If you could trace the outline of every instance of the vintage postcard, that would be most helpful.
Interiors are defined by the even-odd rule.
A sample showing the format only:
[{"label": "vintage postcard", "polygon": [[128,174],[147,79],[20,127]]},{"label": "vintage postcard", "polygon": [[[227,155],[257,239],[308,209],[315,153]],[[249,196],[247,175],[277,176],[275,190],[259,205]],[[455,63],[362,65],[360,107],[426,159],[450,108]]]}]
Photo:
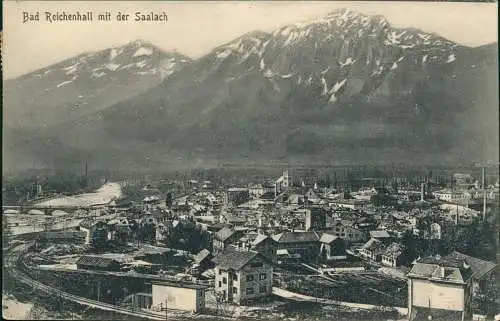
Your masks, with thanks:
[{"label": "vintage postcard", "polygon": [[497,3],[338,1],[8,1],[3,1],[4,25],[2,40],[3,92],[2,212],[3,278],[2,311],[3,319],[116,320],[329,320],[500,320],[500,298],[498,290],[499,136]]}]

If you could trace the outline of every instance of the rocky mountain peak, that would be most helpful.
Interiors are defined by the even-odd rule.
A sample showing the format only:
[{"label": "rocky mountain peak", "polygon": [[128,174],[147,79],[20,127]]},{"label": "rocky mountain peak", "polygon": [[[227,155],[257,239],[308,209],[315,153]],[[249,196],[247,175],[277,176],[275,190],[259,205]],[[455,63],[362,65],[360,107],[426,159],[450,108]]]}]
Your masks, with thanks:
[{"label": "rocky mountain peak", "polygon": [[[141,40],[95,53],[84,54],[38,71],[31,76],[34,81],[20,83],[15,96],[8,91],[6,105],[29,107],[9,112],[9,120],[18,119],[15,129],[29,124],[38,129],[10,140],[11,150],[26,146],[22,153],[44,159],[49,164],[73,151],[68,158],[81,159],[91,145],[96,163],[141,166],[146,154],[160,164],[184,165],[188,162],[227,162],[285,160],[309,163],[353,163],[366,161],[439,163],[464,159],[464,155],[497,154],[472,141],[492,141],[488,146],[498,146],[498,123],[496,98],[497,88],[497,47],[469,48],[458,45],[435,34],[412,28],[393,28],[383,16],[369,16],[344,8],[310,21],[286,25],[271,32],[250,32],[220,46],[201,58],[193,60],[177,53],[166,53]],[[41,124],[53,124],[62,120],[66,122],[39,132]],[[34,93],[26,99],[25,91]]]},{"label": "rocky mountain peak", "polygon": [[[429,65],[442,65],[454,63],[458,58],[458,45],[439,36],[413,28],[393,28],[382,15],[370,16],[348,9],[339,9],[320,18],[283,26],[271,33],[257,32],[249,33],[215,49],[207,59],[214,70],[231,67],[231,82],[238,74],[258,71],[276,92],[280,92],[283,82],[286,87],[292,81],[297,87],[313,90],[330,104],[338,102],[341,96],[362,96],[366,99],[390,95],[390,90],[385,87],[391,84],[398,87],[399,71],[410,72],[423,77]],[[412,84],[404,86],[403,93],[411,92]]]}]

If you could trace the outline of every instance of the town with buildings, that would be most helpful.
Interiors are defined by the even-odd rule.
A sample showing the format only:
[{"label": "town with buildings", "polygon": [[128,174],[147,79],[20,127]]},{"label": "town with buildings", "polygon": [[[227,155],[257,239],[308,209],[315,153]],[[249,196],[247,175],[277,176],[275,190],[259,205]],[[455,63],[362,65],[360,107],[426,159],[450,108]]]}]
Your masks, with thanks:
[{"label": "town with buildings", "polygon": [[495,213],[498,209],[499,182],[492,176],[455,173],[444,179],[428,175],[406,178],[398,177],[349,179],[294,176],[291,170],[277,171],[275,176],[245,183],[220,183],[197,177],[184,180],[156,181],[150,177],[116,183],[107,182],[95,192],[70,196],[54,197],[22,206],[4,206],[4,220],[10,233],[5,267],[12,277],[34,291],[41,286],[71,303],[104,305],[117,312],[142,319],[237,318],[244,316],[260,319],[285,318],[292,320],[312,314],[321,317],[338,315],[340,319],[356,319],[361,312],[376,320],[490,320],[498,311],[495,253]]},{"label": "town with buildings", "polygon": [[[498,72],[498,4],[494,1],[270,1],[36,1],[6,0],[2,54],[3,79],[2,172],[2,318],[7,320],[332,321],[500,321],[500,198]],[[79,21],[82,14],[94,19]]]}]

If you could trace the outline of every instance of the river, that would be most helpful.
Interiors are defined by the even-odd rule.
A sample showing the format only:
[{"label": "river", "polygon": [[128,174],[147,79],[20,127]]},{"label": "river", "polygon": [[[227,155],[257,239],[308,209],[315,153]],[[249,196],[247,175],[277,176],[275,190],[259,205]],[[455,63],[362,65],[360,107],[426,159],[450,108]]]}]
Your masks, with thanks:
[{"label": "river", "polygon": [[40,202],[35,204],[36,206],[47,207],[88,207],[92,206],[109,204],[114,200],[118,198],[122,195],[121,187],[119,183],[107,183],[94,192],[92,193],[87,193],[70,196],[64,196],[51,199]]}]

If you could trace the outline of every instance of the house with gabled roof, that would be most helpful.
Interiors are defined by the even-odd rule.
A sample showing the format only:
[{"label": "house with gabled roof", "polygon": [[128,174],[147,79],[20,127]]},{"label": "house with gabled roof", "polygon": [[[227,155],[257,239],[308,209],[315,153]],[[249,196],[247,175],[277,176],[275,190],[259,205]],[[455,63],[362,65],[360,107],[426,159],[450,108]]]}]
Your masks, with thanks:
[{"label": "house with gabled roof", "polygon": [[277,244],[275,240],[268,236],[263,234],[258,234],[251,244],[251,248],[256,251],[271,261],[271,262],[276,263],[277,259],[276,256]]},{"label": "house with gabled roof", "polygon": [[472,271],[471,267],[466,260],[447,258],[437,257],[428,257],[418,260],[408,274],[408,305],[410,321],[427,320],[464,320],[471,316],[472,280]]},{"label": "house with gabled roof", "polygon": [[484,292],[489,284],[496,284],[495,276],[495,272],[496,264],[493,262],[487,261],[477,258],[455,251],[444,257],[444,259],[459,260],[464,260],[470,265],[472,273],[473,288],[475,292]]},{"label": "house with gabled roof", "polygon": [[363,232],[353,227],[338,221],[331,226],[325,230],[325,232],[336,236],[350,243],[359,243],[367,240],[365,232]]},{"label": "house with gabled roof", "polygon": [[393,242],[393,243],[389,244],[382,253],[381,256],[381,262],[382,264],[390,267],[394,267],[399,266],[402,264],[406,263],[405,247],[401,244]]},{"label": "house with gabled roof", "polygon": [[381,256],[384,252],[386,248],[385,244],[381,241],[377,239],[373,238],[372,238],[362,246],[359,250],[359,252],[364,258],[369,259],[375,261],[380,261],[381,257]]},{"label": "house with gabled roof", "polygon": [[234,246],[230,245],[223,250],[212,260],[215,264],[215,291],[217,298],[225,302],[232,302],[240,305],[244,305],[250,302],[268,297],[272,294],[272,282],[273,272],[272,263],[266,258],[258,252],[253,250],[246,246]]},{"label": "house with gabled roof", "polygon": [[214,234],[213,243],[213,253],[216,254],[225,248],[230,244],[234,244],[236,242],[245,235],[243,230],[236,230],[230,227],[225,227]]},{"label": "house with gabled roof", "polygon": [[200,274],[208,269],[213,267],[213,263],[211,261],[212,257],[213,257],[210,251],[206,249],[203,249],[197,254],[193,257],[193,270],[195,270]]},{"label": "house with gabled roof", "polygon": [[283,232],[272,237],[277,244],[277,250],[287,250],[288,253],[293,254],[300,254],[302,258],[306,261],[314,261],[318,258],[320,247],[320,233],[313,231],[308,232]]},{"label": "house with gabled roof", "polygon": [[346,250],[345,243],[342,239],[334,235],[326,233],[323,233],[320,238],[320,255],[322,260],[328,261],[341,259],[345,259],[346,255],[345,250]]}]

